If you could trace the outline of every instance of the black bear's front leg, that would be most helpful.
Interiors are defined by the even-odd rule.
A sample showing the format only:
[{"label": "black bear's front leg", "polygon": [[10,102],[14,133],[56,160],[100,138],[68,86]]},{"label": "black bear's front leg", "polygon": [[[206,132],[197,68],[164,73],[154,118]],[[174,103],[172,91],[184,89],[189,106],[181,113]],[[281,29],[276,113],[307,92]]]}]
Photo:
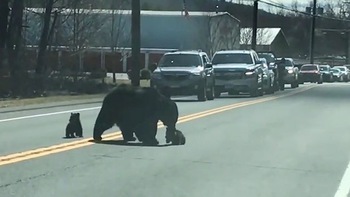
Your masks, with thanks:
[{"label": "black bear's front leg", "polygon": [[73,138],[74,137],[74,133],[70,132],[72,131],[67,131],[66,129],[66,138]]},{"label": "black bear's front leg", "polygon": [[165,139],[166,137],[166,143],[168,143],[172,142],[175,136],[175,134],[176,128],[172,127],[167,127],[166,130],[166,134]]},{"label": "black bear's front leg", "polygon": [[133,133],[131,129],[127,127],[120,126],[120,128],[124,141],[136,141],[136,139],[133,135]]},{"label": "black bear's front leg", "polygon": [[135,133],[137,133],[137,136],[141,136],[142,138],[143,145],[151,146],[158,145],[159,143],[159,142],[156,138],[157,130],[157,126],[158,120],[154,119],[156,120],[152,120],[145,122],[146,123],[140,125],[136,130]]}]

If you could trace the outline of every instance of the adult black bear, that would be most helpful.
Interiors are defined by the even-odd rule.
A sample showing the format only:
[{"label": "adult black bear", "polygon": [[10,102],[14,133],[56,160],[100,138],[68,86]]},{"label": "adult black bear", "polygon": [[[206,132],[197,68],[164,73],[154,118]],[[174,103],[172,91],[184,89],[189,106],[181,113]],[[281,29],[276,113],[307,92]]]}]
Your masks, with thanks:
[{"label": "adult black bear", "polygon": [[93,136],[96,141],[102,140],[101,136],[105,130],[109,129],[115,124],[119,127],[123,135],[124,141],[136,141],[133,135],[134,131],[138,140],[148,145],[156,145],[159,143],[156,138],[158,121],[161,120],[166,127],[167,125],[167,134],[166,138],[168,142],[172,142],[175,136],[176,127],[175,126],[178,119],[178,109],[175,102],[159,93],[156,89],[149,87],[136,87],[129,85],[122,84],[117,87],[104,98],[102,106],[95,123]]},{"label": "adult black bear", "polygon": [[71,113],[71,115],[69,121],[69,122],[66,127],[66,138],[73,138],[77,136],[79,137],[83,137],[83,131],[80,119],[80,113]]}]

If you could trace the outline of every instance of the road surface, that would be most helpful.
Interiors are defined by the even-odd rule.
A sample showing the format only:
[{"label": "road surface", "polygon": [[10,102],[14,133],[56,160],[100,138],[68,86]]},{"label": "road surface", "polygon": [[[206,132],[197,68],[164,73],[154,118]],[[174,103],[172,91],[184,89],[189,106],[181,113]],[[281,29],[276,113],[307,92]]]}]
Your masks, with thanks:
[{"label": "road surface", "polygon": [[[274,95],[255,98],[226,96],[212,101],[200,102],[183,99],[177,101],[181,116],[178,127],[186,135],[187,143],[183,146],[165,146],[164,129],[160,124],[157,137],[161,144],[159,147],[144,147],[136,143],[128,146],[119,144],[120,135],[116,126],[104,134],[105,143],[95,144],[89,141],[100,104],[92,104],[6,113],[0,113],[0,197],[75,197],[79,196],[90,197],[128,196],[143,197],[153,196],[168,197],[196,197],[211,196],[230,197],[234,196],[251,197],[312,197],[346,197],[350,187],[350,173],[348,169],[350,150],[350,107],[349,103],[350,93],[350,84],[303,85],[296,89],[287,89]],[[63,139],[65,127],[71,111],[80,111],[84,130],[84,139]]]}]

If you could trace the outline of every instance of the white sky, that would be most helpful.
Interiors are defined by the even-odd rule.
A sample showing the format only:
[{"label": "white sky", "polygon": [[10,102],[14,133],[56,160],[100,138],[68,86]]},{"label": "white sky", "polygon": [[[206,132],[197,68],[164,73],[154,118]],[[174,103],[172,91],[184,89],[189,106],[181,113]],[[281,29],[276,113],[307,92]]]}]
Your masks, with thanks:
[{"label": "white sky", "polygon": [[[301,11],[305,11],[305,8],[308,6],[312,5],[313,1],[314,0],[261,0],[263,1],[275,4],[284,4],[282,5],[288,8],[292,8],[291,4],[292,5],[295,2],[299,3],[298,4],[298,10]],[[317,0],[317,7],[323,7],[324,4],[327,3],[337,4],[338,1],[346,1],[344,0]],[[279,10],[279,8],[275,8],[275,7],[268,5],[262,2],[260,2],[259,5],[259,9],[269,10],[272,12]],[[237,3],[252,4],[253,2],[253,0],[232,0],[233,2]]]}]

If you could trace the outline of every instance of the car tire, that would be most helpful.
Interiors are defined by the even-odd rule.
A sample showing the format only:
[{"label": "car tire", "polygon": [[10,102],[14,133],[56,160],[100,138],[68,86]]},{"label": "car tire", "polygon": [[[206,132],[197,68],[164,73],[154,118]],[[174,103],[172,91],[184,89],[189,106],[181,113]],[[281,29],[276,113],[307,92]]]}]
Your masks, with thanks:
[{"label": "car tire", "polygon": [[296,81],[291,83],[291,88],[297,88],[298,86],[298,82]]},{"label": "car tire", "polygon": [[201,85],[200,86],[200,87],[198,91],[199,91],[197,94],[197,99],[200,101],[206,101],[207,99],[206,95],[207,91],[206,93],[206,88],[204,84],[205,84],[205,83]]},{"label": "car tire", "polygon": [[262,96],[263,94],[263,84],[261,83],[262,84],[258,84],[257,87],[251,90],[250,91],[250,95],[251,97],[255,97]]},{"label": "car tire", "polygon": [[258,90],[258,96],[263,96],[264,95],[264,91],[262,87],[260,87],[262,88]]},{"label": "car tire", "polygon": [[253,88],[255,89],[250,90],[250,97],[257,97],[258,95],[258,88]]},{"label": "car tire", "polygon": [[214,86],[211,86],[210,91],[209,91],[205,94],[207,94],[207,99],[210,100],[214,100],[215,96],[215,93]]},{"label": "car tire", "polygon": [[266,93],[269,94],[274,94],[275,92],[275,90],[273,85],[272,83],[268,89],[267,89]]},{"label": "car tire", "polygon": [[322,84],[323,82],[322,78],[320,78],[317,82],[317,84]]},{"label": "car tire", "polygon": [[[264,87],[263,80],[260,84],[260,89],[258,89],[258,96],[263,96],[264,94]],[[261,78],[263,78],[262,75]]]},{"label": "car tire", "polygon": [[216,98],[220,98],[221,94],[221,92],[216,90],[214,91],[215,97]]},{"label": "car tire", "polygon": [[269,88],[266,90],[266,94],[273,94],[274,92],[274,86],[272,85],[274,85],[271,79],[270,78],[269,84]]}]

